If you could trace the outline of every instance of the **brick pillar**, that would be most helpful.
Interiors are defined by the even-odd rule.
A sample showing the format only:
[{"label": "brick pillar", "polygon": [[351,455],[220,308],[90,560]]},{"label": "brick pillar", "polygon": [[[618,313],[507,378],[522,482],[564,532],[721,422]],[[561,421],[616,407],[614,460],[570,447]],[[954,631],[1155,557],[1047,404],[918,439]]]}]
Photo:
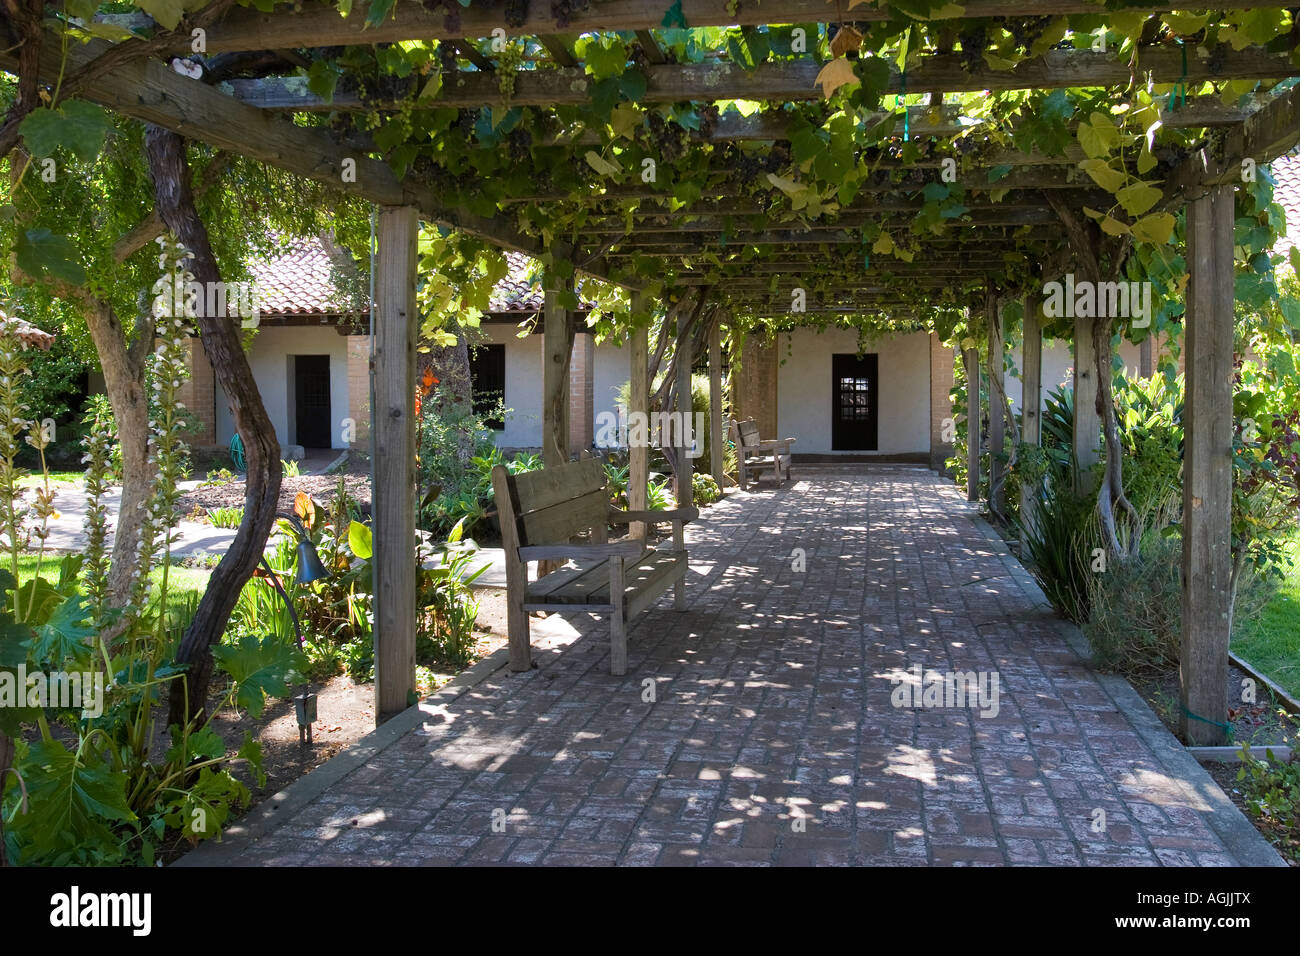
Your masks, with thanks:
[{"label": "brick pillar", "polygon": [[215,374],[198,336],[189,338],[186,344],[186,365],[191,375],[179,391],[179,399],[201,427],[188,441],[195,447],[214,446],[216,442],[215,419]]},{"label": "brick pillar", "polygon": [[952,409],[951,392],[955,383],[955,350],[944,346],[936,332],[929,336],[930,363],[930,469],[938,471],[944,471],[944,461],[953,454],[953,442],[944,440],[945,422],[949,423],[948,434],[952,434]]},{"label": "brick pillar", "polygon": [[778,356],[774,337],[755,330],[746,337],[742,352],[741,368],[736,381],[735,396],[736,420],[754,419],[762,438],[776,438],[778,429],[777,412],[777,388]]},{"label": "brick pillar", "polygon": [[569,434],[568,451],[572,454],[591,447],[594,436],[594,348],[592,335],[580,332],[575,335],[571,357],[569,383]]},{"label": "brick pillar", "polygon": [[350,446],[368,452],[370,437],[370,335],[348,335],[347,342],[348,416],[355,424],[355,434]]}]

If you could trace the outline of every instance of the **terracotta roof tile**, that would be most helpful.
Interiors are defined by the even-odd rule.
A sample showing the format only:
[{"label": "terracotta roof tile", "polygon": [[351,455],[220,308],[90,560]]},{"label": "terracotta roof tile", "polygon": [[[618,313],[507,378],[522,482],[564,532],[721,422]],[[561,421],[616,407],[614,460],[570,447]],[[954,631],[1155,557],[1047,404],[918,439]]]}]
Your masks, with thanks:
[{"label": "terracotta roof tile", "polygon": [[54,343],[56,336],[46,332],[18,317],[9,315],[4,309],[0,307],[0,325],[12,323],[18,339],[26,346],[31,346],[48,351]]},{"label": "terracotta roof tile", "polygon": [[1274,248],[1274,253],[1286,255],[1293,246],[1300,245],[1300,154],[1293,153],[1274,160],[1270,167],[1276,182],[1273,200],[1282,206],[1286,215],[1286,235],[1279,238]]},{"label": "terracotta roof tile", "polygon": [[[293,240],[287,251],[278,256],[250,261],[250,272],[258,286],[261,315],[365,314],[364,302],[354,308],[336,285],[341,266],[332,260],[326,241],[315,237]],[[544,307],[540,263],[521,253],[507,252],[509,271],[495,286],[490,297],[490,311],[496,313],[539,313]],[[591,308],[591,303],[583,301],[582,308]]]}]

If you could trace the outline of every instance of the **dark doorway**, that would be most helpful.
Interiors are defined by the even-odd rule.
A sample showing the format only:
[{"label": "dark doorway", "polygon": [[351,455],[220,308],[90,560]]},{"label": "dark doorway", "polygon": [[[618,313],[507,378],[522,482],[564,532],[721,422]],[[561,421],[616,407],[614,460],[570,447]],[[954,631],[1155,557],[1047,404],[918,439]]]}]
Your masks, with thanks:
[{"label": "dark doorway", "polygon": [[306,448],[331,448],[332,423],[330,368],[330,357],[326,355],[294,355],[296,443]]},{"label": "dark doorway", "polygon": [[504,397],[505,379],[505,344],[486,344],[474,348],[471,353],[470,369],[473,405],[475,414],[482,417],[489,428],[496,430],[504,430],[504,421],[498,414]]},{"label": "dark doorway", "polygon": [[832,450],[849,450],[875,451],[878,447],[878,403],[877,399],[878,355],[833,354],[832,359],[833,393],[832,406]]}]

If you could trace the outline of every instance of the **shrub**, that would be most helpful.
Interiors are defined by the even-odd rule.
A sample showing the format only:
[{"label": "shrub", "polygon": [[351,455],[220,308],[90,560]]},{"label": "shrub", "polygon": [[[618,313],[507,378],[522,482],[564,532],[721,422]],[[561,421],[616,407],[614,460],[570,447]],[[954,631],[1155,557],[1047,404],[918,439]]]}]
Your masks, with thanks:
[{"label": "shrub", "polygon": [[218,507],[206,509],[206,514],[210,522],[215,528],[224,529],[236,529],[241,525],[244,515],[244,509],[235,507]]},{"label": "shrub", "polygon": [[722,493],[713,477],[707,474],[695,473],[692,480],[694,502],[699,505],[707,506],[717,501],[722,497]]},{"label": "shrub", "polygon": [[1181,610],[1181,537],[1149,533],[1144,540],[1138,556],[1128,561],[1110,564],[1104,573],[1088,573],[1084,581],[1091,614],[1083,629],[1091,644],[1096,665],[1100,668],[1137,676],[1149,676],[1177,666],[1179,657]]}]

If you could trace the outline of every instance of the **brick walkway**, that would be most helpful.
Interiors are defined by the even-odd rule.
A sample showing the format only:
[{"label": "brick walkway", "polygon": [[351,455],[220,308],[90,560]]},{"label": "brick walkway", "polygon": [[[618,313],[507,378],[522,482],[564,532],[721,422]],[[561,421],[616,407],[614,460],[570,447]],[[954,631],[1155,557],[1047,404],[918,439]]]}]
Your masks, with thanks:
[{"label": "brick walkway", "polygon": [[[1034,583],[951,485],[919,467],[802,468],[785,488],[731,496],[688,530],[692,561],[687,614],[674,614],[668,594],[631,629],[628,674],[611,678],[604,621],[538,622],[538,669],[521,676],[498,671],[425,719],[317,794],[309,776],[271,821],[190,854],[189,864],[1119,864],[1225,865],[1276,861],[1276,856],[1121,680],[1099,677],[1082,664]],[[913,668],[997,673],[1000,693],[997,716],[981,717],[977,708],[895,708],[891,679]],[[795,548],[806,553],[806,571],[793,570]],[[650,684],[658,701],[642,700]]]}]

